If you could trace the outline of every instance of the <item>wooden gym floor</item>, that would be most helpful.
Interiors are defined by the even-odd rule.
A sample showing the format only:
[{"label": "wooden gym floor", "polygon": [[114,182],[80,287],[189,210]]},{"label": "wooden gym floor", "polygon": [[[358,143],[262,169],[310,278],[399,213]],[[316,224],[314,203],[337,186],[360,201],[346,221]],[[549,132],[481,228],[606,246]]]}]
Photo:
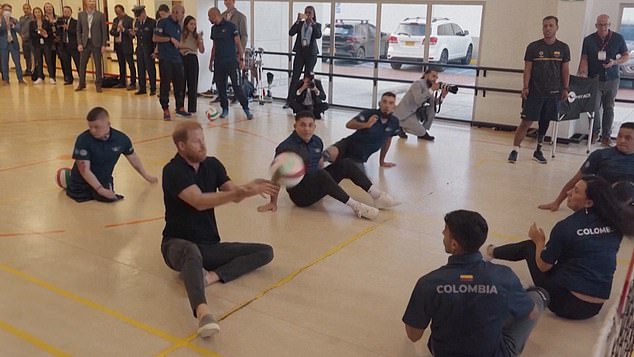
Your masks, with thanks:
[{"label": "wooden gym floor", "polygon": [[[376,154],[366,166],[370,179],[404,203],[391,211],[384,211],[376,222],[355,219],[347,207],[329,198],[308,209],[294,207],[283,192],[277,213],[257,213],[256,206],[266,201],[259,197],[216,209],[222,240],[266,242],[274,247],[275,259],[267,266],[226,285],[215,285],[206,289],[210,306],[221,322],[221,333],[208,340],[195,339],[196,323],[191,314],[181,280],[164,263],[159,250],[164,211],[160,184],[148,185],[123,158],[115,170],[116,188],[126,199],[114,204],[90,202],[79,204],[67,198],[54,182],[57,168],[73,165],[70,156],[76,136],[86,128],[85,115],[92,106],[100,105],[109,109],[112,125],[128,134],[148,171],[156,175],[176,152],[169,136],[176,122],[164,122],[157,98],[134,96],[130,91],[107,89],[99,96],[90,84],[86,92],[77,93],[59,81],[57,85],[0,86],[0,217],[0,355],[5,356],[280,356],[364,356],[429,356],[424,342],[413,344],[406,338],[401,318],[417,278],[447,262],[442,243],[443,215],[450,210],[465,208],[482,212],[490,226],[489,242],[500,244],[524,239],[532,221],[548,230],[571,212],[566,207],[555,213],[540,211],[536,206],[553,198],[586,157],[583,145],[560,146],[559,156],[544,166],[530,160],[532,140],[528,139],[516,165],[505,163],[513,134],[436,122],[432,131],[438,140],[434,143],[395,139],[388,158],[399,166],[389,169],[379,169]],[[197,120],[204,125],[209,154],[221,158],[234,182],[242,183],[256,177],[265,177],[276,144],[290,134],[293,120],[279,104],[250,105],[257,119],[247,122],[238,106],[231,106],[231,118],[210,123],[203,117],[208,101],[200,98]],[[608,311],[607,306],[598,317],[582,322],[563,321],[546,312],[530,338],[524,356],[589,356]],[[350,133],[343,125],[355,112],[331,109],[316,130],[327,145]],[[610,306],[618,299],[633,243],[623,240]],[[343,183],[355,199],[370,201],[364,192],[347,182]],[[526,285],[531,283],[526,267],[520,264],[511,264]]]}]

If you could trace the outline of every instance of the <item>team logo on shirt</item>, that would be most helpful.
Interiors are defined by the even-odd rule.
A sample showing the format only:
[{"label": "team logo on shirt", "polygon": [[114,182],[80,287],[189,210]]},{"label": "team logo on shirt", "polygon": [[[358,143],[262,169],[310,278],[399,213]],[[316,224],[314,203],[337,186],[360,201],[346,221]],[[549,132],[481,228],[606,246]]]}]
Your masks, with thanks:
[{"label": "team logo on shirt", "polygon": [[559,51],[554,51],[553,54],[554,57],[559,57],[561,56],[561,52]]},{"label": "team logo on shirt", "polygon": [[544,52],[543,51],[539,51],[538,56],[541,57],[539,58],[544,57]]},{"label": "team logo on shirt", "polygon": [[316,153],[320,153],[322,151],[318,148],[314,148],[314,152]]},{"label": "team logo on shirt", "polygon": [[83,149],[79,150],[78,154],[81,156],[86,156],[88,154],[87,150]]},{"label": "team logo on shirt", "polygon": [[445,285],[439,285],[435,288],[438,294],[465,294],[469,293],[482,294],[499,294],[495,285],[479,284],[447,284]]},{"label": "team logo on shirt", "polygon": [[578,229],[576,232],[579,237],[585,236],[603,234],[607,234],[613,232],[612,228],[608,226],[603,226],[605,227],[584,228]]},{"label": "team logo on shirt", "polygon": [[161,28],[156,28],[155,31],[159,33],[163,33],[163,29]]},{"label": "team logo on shirt", "polygon": [[460,281],[465,282],[472,282],[474,278],[473,275],[465,274],[461,274],[460,277]]},{"label": "team logo on shirt", "polygon": [[120,152],[121,150],[122,149],[118,146],[114,146],[113,148],[112,146],[112,151],[115,152]]}]

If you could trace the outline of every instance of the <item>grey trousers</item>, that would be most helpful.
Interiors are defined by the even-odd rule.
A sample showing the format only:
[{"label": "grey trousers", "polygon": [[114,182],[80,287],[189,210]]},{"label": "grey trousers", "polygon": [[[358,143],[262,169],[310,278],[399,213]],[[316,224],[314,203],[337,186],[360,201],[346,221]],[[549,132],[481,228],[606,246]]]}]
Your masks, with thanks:
[{"label": "grey trousers", "polygon": [[403,130],[407,133],[412,134],[418,136],[424,136],[431,127],[435,116],[432,108],[431,113],[428,109],[426,121],[421,122],[416,114],[417,113],[412,114],[400,121],[400,125]]},{"label": "grey trousers", "polygon": [[80,55],[79,83],[79,87],[86,87],[86,77],[87,65],[91,55],[92,55],[95,65],[95,69],[96,75],[95,80],[95,84],[97,88],[101,88],[103,73],[102,61],[103,57],[100,46],[93,44],[90,38]]},{"label": "grey trousers", "polygon": [[545,309],[544,302],[536,291],[530,291],[528,294],[534,302],[540,314],[535,319],[531,320],[528,316],[521,319],[516,319],[512,318],[508,320],[503,330],[503,338],[505,346],[512,356],[519,356],[522,352],[525,346],[527,339],[534,328],[539,318]]},{"label": "grey trousers", "polygon": [[595,101],[595,118],[593,132],[594,134],[601,132],[602,138],[610,137],[612,127],[614,120],[614,112],[615,100],[619,85],[619,78],[607,81],[599,81],[597,95]]},{"label": "grey trousers", "polygon": [[172,269],[181,273],[192,310],[195,316],[197,307],[201,304],[206,304],[205,287],[205,282],[202,269],[215,272],[219,277],[221,282],[226,283],[269,263],[273,258],[273,249],[270,245],[255,243],[240,243],[224,242],[207,245],[199,245],[183,239],[171,238],[164,238],[162,243],[161,250],[165,262]]}]

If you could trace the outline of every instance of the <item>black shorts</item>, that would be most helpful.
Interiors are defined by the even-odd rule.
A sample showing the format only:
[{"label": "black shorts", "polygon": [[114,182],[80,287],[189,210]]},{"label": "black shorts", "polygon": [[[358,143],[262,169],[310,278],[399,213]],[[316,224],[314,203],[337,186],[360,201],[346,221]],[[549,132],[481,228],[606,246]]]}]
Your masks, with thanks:
[{"label": "black shorts", "polygon": [[335,143],[332,145],[338,149],[339,153],[337,157],[340,158],[347,158],[350,153],[350,141],[348,137],[346,137]]},{"label": "black shorts", "polygon": [[557,96],[542,97],[530,96],[529,94],[528,98],[522,101],[522,106],[521,119],[531,121],[557,121],[560,103],[560,98]]}]

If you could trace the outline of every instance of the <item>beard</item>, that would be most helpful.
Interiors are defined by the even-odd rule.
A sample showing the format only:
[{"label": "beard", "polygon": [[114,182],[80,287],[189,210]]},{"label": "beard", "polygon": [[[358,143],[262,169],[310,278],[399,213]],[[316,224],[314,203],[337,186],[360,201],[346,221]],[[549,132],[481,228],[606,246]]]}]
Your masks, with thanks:
[{"label": "beard", "polygon": [[430,80],[426,79],[427,87],[431,89],[431,88],[433,85],[435,83]]}]

